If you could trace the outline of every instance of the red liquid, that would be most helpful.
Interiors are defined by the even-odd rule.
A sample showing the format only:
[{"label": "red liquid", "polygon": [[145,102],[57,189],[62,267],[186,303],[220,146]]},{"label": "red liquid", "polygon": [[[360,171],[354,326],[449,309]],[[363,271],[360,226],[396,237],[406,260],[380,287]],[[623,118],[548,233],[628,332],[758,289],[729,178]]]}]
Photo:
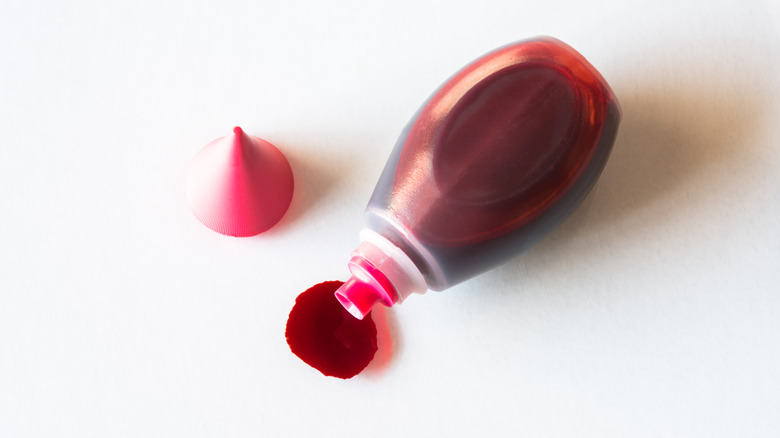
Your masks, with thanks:
[{"label": "red liquid", "polygon": [[367,220],[371,228],[394,241],[412,258],[423,273],[430,288],[440,290],[484,272],[523,252],[561,223],[579,204],[594,184],[604,166],[615,138],[620,118],[620,109],[614,95],[598,72],[578,53],[563,43],[544,38],[507,46],[485,56],[457,73],[432,95],[404,130],[382,175],[367,210]]},{"label": "red liquid", "polygon": [[335,297],[334,292],[344,283],[339,281],[330,281],[317,284],[299,295],[289,316],[286,329],[287,342],[292,352],[308,364],[326,375],[346,379],[357,375],[371,362],[377,350],[377,330],[370,313],[362,320],[357,319],[347,312]]}]

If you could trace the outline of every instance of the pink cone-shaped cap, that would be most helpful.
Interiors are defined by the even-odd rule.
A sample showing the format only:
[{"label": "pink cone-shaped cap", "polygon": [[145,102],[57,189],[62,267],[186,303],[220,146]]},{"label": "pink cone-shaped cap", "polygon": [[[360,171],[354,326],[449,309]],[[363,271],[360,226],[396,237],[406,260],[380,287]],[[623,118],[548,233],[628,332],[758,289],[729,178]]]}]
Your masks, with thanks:
[{"label": "pink cone-shaped cap", "polygon": [[186,193],[189,204],[194,214],[204,225],[221,234],[240,237],[252,236],[267,230],[280,220],[290,205],[294,186],[292,171],[288,161],[278,149],[268,142],[257,137],[249,136],[239,127],[235,127],[232,134],[209,143],[194,157],[189,167],[186,182]]}]

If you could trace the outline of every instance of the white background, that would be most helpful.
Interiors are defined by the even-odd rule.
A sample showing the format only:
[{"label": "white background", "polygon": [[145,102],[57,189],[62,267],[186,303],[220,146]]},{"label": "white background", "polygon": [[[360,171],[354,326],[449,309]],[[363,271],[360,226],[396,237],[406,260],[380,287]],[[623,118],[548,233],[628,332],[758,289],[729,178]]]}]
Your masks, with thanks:
[{"label": "white background", "polygon": [[[0,17],[0,437],[260,437],[302,436],[777,437],[780,431],[780,4],[770,1],[410,1],[126,1],[122,2],[1,0]],[[607,78],[623,106],[624,117],[612,156],[593,194],[570,220],[527,254],[494,271],[445,292],[411,297],[402,305],[376,315],[383,332],[380,355],[365,373],[346,381],[322,376],[290,353],[283,337],[286,318],[298,293],[319,281],[345,278],[348,253],[357,244],[363,209],[400,129],[431,91],[453,72],[494,47],[537,34],[553,35],[576,47]],[[237,239],[219,235],[198,224],[185,204],[183,182],[189,160],[205,144],[238,126],[277,145],[290,159],[298,185],[290,210],[279,225],[257,238]]]}]

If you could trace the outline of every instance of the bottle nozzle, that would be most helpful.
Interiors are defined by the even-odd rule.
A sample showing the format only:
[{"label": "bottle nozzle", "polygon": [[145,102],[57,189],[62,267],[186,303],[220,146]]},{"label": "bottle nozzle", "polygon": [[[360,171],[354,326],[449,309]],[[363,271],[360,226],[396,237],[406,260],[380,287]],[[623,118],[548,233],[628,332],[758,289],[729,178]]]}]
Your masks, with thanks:
[{"label": "bottle nozzle", "polygon": [[382,293],[371,286],[359,280],[353,276],[336,291],[335,295],[338,300],[346,310],[358,319],[363,319],[371,310],[375,304],[385,301]]},{"label": "bottle nozzle", "polygon": [[373,306],[380,302],[389,307],[401,302],[412,293],[425,293],[427,286],[422,274],[409,257],[400,249],[384,237],[373,231],[365,229],[361,232],[361,244],[352,254],[348,267],[352,277],[335,292],[335,296],[345,309],[359,320],[369,313]]},{"label": "bottle nozzle", "polygon": [[397,301],[392,297],[396,295],[393,287],[383,274],[367,261],[359,257],[355,257],[347,264],[353,276],[335,292],[335,296],[345,309],[358,319],[363,319],[378,302],[390,307]]}]

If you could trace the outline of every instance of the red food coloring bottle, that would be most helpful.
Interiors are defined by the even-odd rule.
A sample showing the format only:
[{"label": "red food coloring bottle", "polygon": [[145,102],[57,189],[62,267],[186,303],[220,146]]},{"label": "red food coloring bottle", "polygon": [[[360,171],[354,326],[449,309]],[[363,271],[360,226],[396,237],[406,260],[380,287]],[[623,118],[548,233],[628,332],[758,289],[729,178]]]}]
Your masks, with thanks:
[{"label": "red food coloring bottle", "polygon": [[[585,58],[563,42],[545,36],[511,44],[485,55],[459,71],[432,94],[406,126],[394,148],[365,211],[367,228],[360,232],[361,242],[347,263],[352,277],[334,291],[339,303],[357,320],[362,320],[378,302],[390,307],[414,293],[445,289],[491,269],[521,254],[564,221],[585,198],[604,168],[616,136],[622,112],[607,82]],[[288,341],[293,351],[308,363],[329,374],[296,351],[296,333],[305,333],[290,326],[301,303],[297,302],[288,322]],[[321,305],[334,321],[343,317],[332,308],[333,299],[323,300]],[[373,324],[364,328],[367,333],[374,329]]]},{"label": "red food coloring bottle", "polygon": [[479,58],[446,81],[422,106],[402,132],[364,213],[368,226],[361,234],[361,244],[352,254],[349,265],[352,276],[336,293],[337,298],[355,317],[362,318],[377,302],[390,306],[415,293],[445,289],[494,268],[526,250],[564,221],[585,198],[604,168],[616,136],[621,114],[619,103],[603,77],[583,56],[561,41],[545,36],[508,45]]}]

